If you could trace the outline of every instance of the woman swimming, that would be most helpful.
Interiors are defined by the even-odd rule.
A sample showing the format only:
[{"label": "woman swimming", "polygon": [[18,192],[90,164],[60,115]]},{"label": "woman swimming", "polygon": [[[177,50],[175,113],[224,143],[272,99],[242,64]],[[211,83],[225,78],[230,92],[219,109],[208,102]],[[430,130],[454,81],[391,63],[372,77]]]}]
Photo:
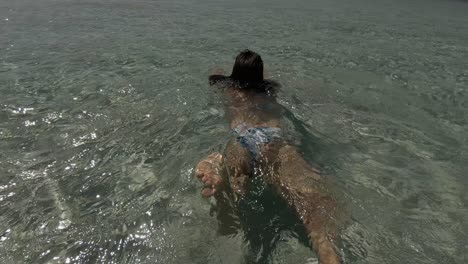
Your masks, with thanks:
[{"label": "woman swimming", "polygon": [[321,263],[328,264],[340,263],[341,261],[333,242],[336,232],[333,220],[337,210],[337,203],[325,190],[323,180],[317,171],[307,163],[293,146],[287,143],[283,136],[280,121],[283,108],[276,102],[276,92],[279,85],[273,81],[264,79],[263,72],[263,61],[258,54],[247,49],[237,56],[231,76],[217,75],[211,75],[209,79],[210,85],[216,85],[225,92],[230,100],[227,113],[231,129],[236,139],[228,144],[225,155],[214,153],[210,155],[196,166],[195,176],[205,184],[201,194],[205,197],[215,197],[219,206],[226,206],[231,203],[239,207],[249,197],[249,193],[254,192],[256,179],[260,178],[264,183],[282,198],[300,219],[307,232],[310,241]]}]

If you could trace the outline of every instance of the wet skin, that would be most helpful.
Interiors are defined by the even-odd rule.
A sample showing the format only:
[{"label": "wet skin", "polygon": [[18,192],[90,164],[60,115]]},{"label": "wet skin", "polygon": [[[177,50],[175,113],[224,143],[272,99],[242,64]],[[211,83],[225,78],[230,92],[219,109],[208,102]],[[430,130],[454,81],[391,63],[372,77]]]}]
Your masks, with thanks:
[{"label": "wet skin", "polygon": [[[308,164],[293,146],[289,145],[285,142],[275,141],[261,146],[260,153],[255,159],[255,168],[251,164],[252,158],[250,153],[235,140],[228,144],[224,157],[221,153],[213,153],[199,163],[196,168],[195,175],[204,185],[202,192],[203,197],[215,196],[220,206],[234,203],[226,201],[227,197],[232,197],[235,201],[241,199],[249,190],[249,181],[254,169],[263,171],[262,175],[264,182],[279,194],[295,212],[302,222],[307,232],[311,243],[319,258],[320,263],[328,264],[341,263],[340,258],[336,251],[333,241],[336,236],[336,228],[334,218],[337,213],[337,202],[327,191],[327,187],[318,171]],[[224,90],[229,100],[227,115],[232,130],[241,124],[251,128],[260,127],[280,127],[281,106],[276,103],[274,96],[268,96],[262,93],[245,91],[233,88]],[[228,177],[221,175],[224,167]],[[229,192],[227,196],[221,194]]]}]

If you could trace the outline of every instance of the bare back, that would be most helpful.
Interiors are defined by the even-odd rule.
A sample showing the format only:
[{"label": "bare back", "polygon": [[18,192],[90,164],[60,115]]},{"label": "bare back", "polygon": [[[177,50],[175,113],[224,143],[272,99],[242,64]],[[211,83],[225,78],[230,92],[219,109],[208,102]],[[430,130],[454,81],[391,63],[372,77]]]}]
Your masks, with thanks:
[{"label": "bare back", "polygon": [[276,101],[274,97],[261,93],[251,92],[233,88],[226,90],[226,95],[228,96],[227,117],[230,122],[231,128],[234,128],[242,124],[248,127],[280,127],[280,121],[282,108]]}]

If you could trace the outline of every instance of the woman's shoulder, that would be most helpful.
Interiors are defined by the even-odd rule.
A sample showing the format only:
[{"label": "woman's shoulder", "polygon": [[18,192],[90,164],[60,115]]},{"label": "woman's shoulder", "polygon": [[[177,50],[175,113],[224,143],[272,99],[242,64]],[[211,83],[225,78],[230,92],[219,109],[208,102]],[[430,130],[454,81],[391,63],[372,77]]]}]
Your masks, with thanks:
[{"label": "woman's shoulder", "polygon": [[209,84],[212,86],[216,86],[220,88],[233,88],[237,90],[244,91],[251,91],[257,93],[265,93],[269,95],[275,95],[279,90],[281,86],[277,81],[266,79],[259,82],[251,83],[242,83],[234,80],[229,76],[215,74],[209,76]]},{"label": "woman's shoulder", "polygon": [[279,92],[281,85],[276,81],[268,79],[265,79],[257,88],[259,91],[267,93],[268,95],[272,95],[274,96]]},{"label": "woman's shoulder", "polygon": [[216,74],[214,75],[210,75],[209,78],[209,84],[211,85],[226,84],[227,82],[231,82],[231,81],[230,77],[224,75],[220,75]]},{"label": "woman's shoulder", "polygon": [[281,85],[277,81],[269,79],[265,79],[263,83],[264,87],[267,89],[272,89],[276,90],[280,89]]}]

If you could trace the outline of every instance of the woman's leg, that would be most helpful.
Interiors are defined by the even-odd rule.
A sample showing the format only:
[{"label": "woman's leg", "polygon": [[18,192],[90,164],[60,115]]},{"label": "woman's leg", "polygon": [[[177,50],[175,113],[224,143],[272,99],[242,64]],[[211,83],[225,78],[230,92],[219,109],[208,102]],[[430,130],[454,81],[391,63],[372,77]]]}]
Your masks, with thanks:
[{"label": "woman's leg", "polygon": [[268,183],[274,186],[280,194],[295,210],[303,222],[314,249],[317,253],[321,263],[333,264],[341,262],[340,258],[336,251],[332,241],[334,236],[336,236],[335,216],[337,212],[337,203],[327,190],[327,188],[318,172],[307,163],[297,151],[294,147],[286,145],[279,148],[275,154],[277,157],[269,163],[273,171],[267,179]]},{"label": "woman's leg", "polygon": [[202,192],[202,196],[206,198],[213,196],[217,197],[215,194],[221,191],[229,189],[227,183],[229,183],[232,190],[237,196],[242,196],[246,190],[247,179],[251,173],[250,166],[251,157],[250,153],[234,140],[233,142],[229,143],[226,150],[226,155],[224,156],[217,152],[210,155],[205,159],[199,162],[195,169],[195,175],[204,185]]},{"label": "woman's leg", "polygon": [[223,156],[219,153],[213,153],[203,160],[196,166],[195,175],[204,185],[202,192],[202,196],[206,198],[213,196],[216,200],[216,204],[212,209],[211,213],[215,213],[220,224],[219,229],[220,234],[227,235],[236,233],[240,225],[237,213],[236,204],[238,199],[245,194],[247,179],[250,174],[249,169],[249,160],[250,154],[237,142],[231,142],[226,149],[226,155]]},{"label": "woman's leg", "polygon": [[239,223],[236,211],[233,204],[232,194],[227,177],[225,167],[225,158],[219,153],[213,153],[203,160],[199,162],[195,169],[195,175],[204,185],[201,193],[203,197],[208,198],[213,196],[216,200],[216,204],[211,207],[210,214],[216,214],[219,225],[218,231],[220,235],[228,235],[235,234],[239,228]]},{"label": "woman's leg", "polygon": [[234,194],[236,199],[238,199],[244,195],[246,191],[247,187],[248,179],[251,174],[251,156],[249,152],[236,141],[233,141],[228,144],[226,151],[226,157],[225,162],[226,168],[229,178],[230,186]]},{"label": "woman's leg", "polygon": [[218,192],[223,189],[224,182],[220,173],[222,168],[223,160],[223,156],[217,152],[210,155],[205,159],[199,162],[195,169],[195,175],[204,185],[202,192],[202,196],[206,198],[210,197],[214,195]]}]

